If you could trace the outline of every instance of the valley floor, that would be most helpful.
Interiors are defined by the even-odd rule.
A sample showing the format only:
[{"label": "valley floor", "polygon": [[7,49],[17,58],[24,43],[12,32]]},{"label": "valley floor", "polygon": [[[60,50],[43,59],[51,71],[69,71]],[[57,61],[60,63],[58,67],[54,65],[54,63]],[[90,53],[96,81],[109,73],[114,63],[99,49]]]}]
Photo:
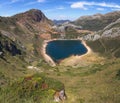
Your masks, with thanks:
[{"label": "valley floor", "polygon": [[[5,69],[1,67],[1,71],[2,69],[6,75],[10,77],[14,77],[19,78],[16,76],[31,75],[37,73],[38,73],[41,75],[45,75],[46,77],[50,77],[60,81],[64,84],[67,96],[67,100],[64,101],[64,103],[120,103],[120,59],[107,59],[99,56],[98,54],[92,53],[91,56],[88,56],[84,58],[88,60],[88,61],[80,61],[79,59],[79,65],[69,66],[61,64],[53,67],[50,66],[46,63],[42,61],[37,61],[33,63],[33,69],[21,69],[23,68],[14,69],[14,66],[18,63],[17,62],[18,59],[16,57],[16,61],[10,61],[14,59],[12,58],[11,58],[6,61],[9,61],[11,65],[11,66],[7,67],[7,65],[9,63],[3,64],[2,59],[0,62],[1,62],[1,66],[6,65],[6,69]],[[50,103],[54,103],[53,99],[51,100],[44,99],[43,103]],[[90,60],[92,60],[93,57],[93,61],[91,62],[87,62]],[[28,68],[23,65],[22,67],[26,68]],[[21,64],[20,61],[18,61],[20,64],[17,65],[21,65]],[[13,68],[12,71],[9,68]],[[83,63],[85,65],[80,65]],[[15,63],[17,63],[16,64],[12,64]],[[10,74],[14,73],[13,74],[13,75]],[[9,73],[8,71],[9,69]]]},{"label": "valley floor", "polygon": [[[18,57],[12,57],[8,55],[8,57],[0,60],[0,72],[4,74],[7,78],[5,78],[1,73],[0,76],[4,79],[1,79],[0,83],[8,82],[5,80],[13,80],[10,82],[12,82],[18,79],[19,81],[19,77],[22,77],[28,75],[33,75],[37,73],[41,75],[55,79],[63,83],[64,84],[67,96],[67,100],[64,101],[64,103],[120,103],[120,59],[114,58],[110,59],[102,57],[91,50],[88,53],[82,56],[71,56],[71,57],[64,60],[59,64],[53,67],[49,66],[47,63],[40,59],[40,61],[34,61],[32,65],[27,67],[30,67],[28,68],[25,66],[28,64],[24,64]],[[53,99],[49,100],[48,99],[44,99],[42,103],[50,103],[54,103]],[[0,96],[0,100],[4,97],[5,99],[4,95]],[[3,103],[7,103],[9,102],[5,102]],[[38,95],[40,94],[35,94]],[[24,102],[27,103],[29,102]],[[34,102],[37,103],[39,102]]]},{"label": "valley floor", "polygon": [[[40,69],[35,71],[39,72],[38,71],[45,73],[48,77],[50,77],[54,78],[64,83],[66,92],[68,98],[67,99],[64,103],[120,103],[120,83],[119,78],[118,80],[116,76],[120,68],[120,59],[107,59],[103,57],[101,57],[96,53],[95,53],[90,49],[87,47],[88,51],[85,55],[81,56],[72,56],[66,59],[62,60],[62,61],[60,64],[53,67],[51,67],[46,64],[42,65],[42,67],[38,68]],[[87,46],[86,44],[84,45]]]},{"label": "valley floor", "polygon": [[[63,83],[64,83],[66,92],[68,99],[63,103],[119,103],[120,101],[120,82],[117,78],[116,76],[119,70],[120,64],[120,59],[109,60],[107,59],[102,59],[102,61],[100,57],[100,61],[97,61],[98,57],[96,60],[88,65],[85,65],[80,67],[75,66],[71,67],[72,66],[67,66],[59,65],[54,67],[50,67],[46,64],[44,64],[42,68],[40,67],[36,72],[40,71],[39,70],[43,72],[49,77],[55,78]],[[80,64],[78,65],[80,66]],[[46,101],[45,103],[47,103]],[[51,101],[50,103],[52,103]]]}]

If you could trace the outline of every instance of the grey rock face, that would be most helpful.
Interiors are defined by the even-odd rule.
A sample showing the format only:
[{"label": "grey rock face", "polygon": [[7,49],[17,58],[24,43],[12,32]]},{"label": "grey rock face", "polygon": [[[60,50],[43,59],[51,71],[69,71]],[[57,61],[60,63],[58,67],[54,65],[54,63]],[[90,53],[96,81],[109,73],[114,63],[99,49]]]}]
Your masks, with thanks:
[{"label": "grey rock face", "polygon": [[120,28],[112,28],[109,30],[107,30],[104,32],[103,33],[101,36],[103,38],[104,37],[108,37],[113,38],[119,36],[120,36]]},{"label": "grey rock face", "polygon": [[65,92],[65,90],[60,90],[62,91],[57,91],[54,95],[54,101],[57,102],[63,101],[67,98]]},{"label": "grey rock face", "polygon": [[90,41],[94,41],[100,38],[101,38],[101,36],[97,34],[89,34],[85,36],[82,38],[82,39]]},{"label": "grey rock face", "polygon": [[53,30],[54,29],[59,32],[65,32],[65,28],[68,27],[70,27],[76,29],[81,29],[82,27],[81,26],[77,26],[68,22],[63,23],[61,26],[53,26]]},{"label": "grey rock face", "polygon": [[120,36],[120,19],[119,19],[114,22],[105,27],[104,29],[94,33],[95,34],[89,34],[83,37],[84,40],[93,41],[94,41],[101,38],[115,38]]}]

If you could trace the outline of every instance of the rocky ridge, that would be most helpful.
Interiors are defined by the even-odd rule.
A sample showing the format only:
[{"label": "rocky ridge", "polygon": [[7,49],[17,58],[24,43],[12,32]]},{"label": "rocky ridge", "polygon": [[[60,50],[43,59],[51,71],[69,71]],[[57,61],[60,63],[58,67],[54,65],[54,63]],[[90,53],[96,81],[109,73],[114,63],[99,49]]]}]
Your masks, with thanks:
[{"label": "rocky ridge", "polygon": [[120,18],[120,11],[114,11],[116,12],[112,12],[102,15],[104,14],[97,14],[90,16],[83,16],[74,21],[73,20],[73,24],[81,26],[83,30],[84,29],[94,31],[102,30],[103,29],[108,25],[113,22],[114,22],[118,19]]},{"label": "rocky ridge", "polygon": [[113,38],[115,38],[120,37],[120,19],[116,20],[115,22],[113,22],[105,27],[104,29],[97,32],[92,33],[94,34],[89,34],[85,36],[83,36],[83,38],[84,40],[93,41],[104,38],[110,38],[108,39]]}]

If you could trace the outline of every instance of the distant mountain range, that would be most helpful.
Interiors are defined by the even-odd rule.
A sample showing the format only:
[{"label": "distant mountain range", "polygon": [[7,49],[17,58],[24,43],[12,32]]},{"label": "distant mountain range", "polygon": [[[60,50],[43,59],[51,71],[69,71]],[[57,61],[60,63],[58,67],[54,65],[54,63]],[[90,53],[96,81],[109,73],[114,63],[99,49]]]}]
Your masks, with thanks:
[{"label": "distant mountain range", "polygon": [[60,25],[66,22],[70,22],[70,20],[53,20],[53,23],[56,25]]},{"label": "distant mountain range", "polygon": [[72,22],[76,25],[78,25],[82,26],[82,28],[87,30],[96,31],[104,29],[105,27],[111,23],[116,21],[116,20],[120,18],[120,11],[114,11],[116,12],[112,12],[102,15],[104,14],[97,14],[89,16],[83,16]]}]

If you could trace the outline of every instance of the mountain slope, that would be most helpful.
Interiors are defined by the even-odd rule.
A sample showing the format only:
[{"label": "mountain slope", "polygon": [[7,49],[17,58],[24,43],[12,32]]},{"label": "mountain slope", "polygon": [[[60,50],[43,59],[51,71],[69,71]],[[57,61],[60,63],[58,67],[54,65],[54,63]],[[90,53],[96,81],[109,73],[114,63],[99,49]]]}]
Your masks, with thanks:
[{"label": "mountain slope", "polygon": [[[14,42],[7,37],[3,36],[0,32],[0,49],[1,55],[5,56],[3,55],[7,52],[8,52],[13,56],[17,55],[21,55],[22,53],[20,49],[18,49],[18,48],[15,43],[16,42]],[[20,48],[20,47],[19,46],[19,48]]]},{"label": "mountain slope", "polygon": [[91,30],[92,31],[96,31],[101,30],[109,24],[116,21],[119,17],[120,19],[120,11],[118,11],[114,12],[108,13],[104,15],[100,14],[96,14],[91,16],[83,16],[79,18],[73,22],[74,24],[82,26],[82,29]]},{"label": "mountain slope", "polygon": [[46,36],[46,34],[52,35],[51,34],[52,30],[51,25],[52,27],[52,21],[51,21],[39,10],[34,9],[27,11],[23,13],[18,14],[11,17],[0,17],[0,30],[3,35],[5,35],[15,41],[19,43],[25,48],[26,48],[26,53],[29,54],[29,58],[35,56],[35,53],[39,53],[37,54],[40,55],[40,50],[39,52],[40,46],[40,42],[45,38],[41,38],[41,35]]},{"label": "mountain slope", "polygon": [[115,22],[113,22],[105,27],[104,29],[92,34],[87,35],[82,38],[87,41],[88,45],[91,47],[94,52],[98,52],[103,55],[106,56],[115,58],[113,57],[115,57],[119,58],[120,56],[120,45],[119,47],[120,43],[120,19],[116,20]]},{"label": "mountain slope", "polygon": [[[20,103],[24,103],[29,102],[33,103],[38,103],[43,101],[43,103],[50,101],[54,101],[54,96],[61,101],[59,98],[64,99],[65,92],[63,83],[59,82],[58,80],[47,77],[46,78],[46,73],[41,73],[40,70],[48,69],[49,68],[44,68],[45,63],[40,56],[40,50],[44,39],[39,36],[47,33],[51,33],[51,30],[52,22],[46,18],[46,16],[39,10],[32,9],[32,10],[10,17],[0,17],[0,103],[11,103],[15,102]],[[38,65],[39,61],[43,61],[39,64],[41,65],[38,69],[36,65],[35,66],[35,67],[31,64],[36,61]],[[64,91],[63,98],[59,96],[62,96],[60,95],[55,95],[57,92],[57,94],[62,91],[60,90]]]},{"label": "mountain slope", "polygon": [[10,79],[14,80],[15,78],[19,77],[24,74],[24,73],[20,71],[24,71],[27,63],[26,63],[24,59],[25,55],[25,52],[23,48],[18,44],[14,41],[13,41],[7,37],[1,34],[1,31],[0,34],[0,89],[2,86],[6,87],[4,86],[8,84]]}]

